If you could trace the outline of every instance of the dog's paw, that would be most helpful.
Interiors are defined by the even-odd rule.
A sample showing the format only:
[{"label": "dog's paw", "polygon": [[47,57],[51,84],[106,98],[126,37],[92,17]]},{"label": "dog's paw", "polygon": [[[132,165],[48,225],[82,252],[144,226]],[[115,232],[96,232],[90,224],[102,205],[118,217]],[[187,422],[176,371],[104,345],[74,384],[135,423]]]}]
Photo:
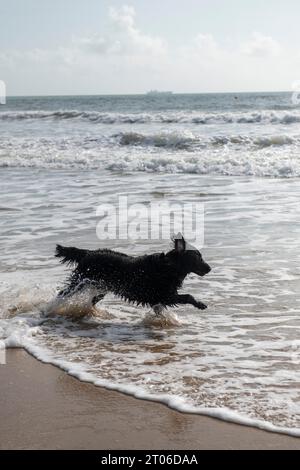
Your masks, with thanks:
[{"label": "dog's paw", "polygon": [[207,309],[207,305],[206,305],[203,303],[199,301],[200,302],[197,302],[196,308],[201,309],[199,310],[203,310]]}]

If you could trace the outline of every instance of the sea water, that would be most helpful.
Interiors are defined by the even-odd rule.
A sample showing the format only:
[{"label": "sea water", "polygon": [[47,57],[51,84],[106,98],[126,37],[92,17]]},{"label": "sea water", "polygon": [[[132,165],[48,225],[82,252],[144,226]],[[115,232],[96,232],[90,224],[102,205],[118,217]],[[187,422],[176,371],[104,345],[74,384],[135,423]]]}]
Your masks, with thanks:
[{"label": "sea water", "polygon": [[[300,108],[294,105],[288,93],[150,96],[30,97],[8,98],[7,104],[0,107],[0,337],[8,347],[22,347],[41,360],[55,364],[80,379],[147,399],[157,400],[182,411],[205,414],[233,421],[300,436],[300,155]],[[188,305],[171,309],[161,318],[157,318],[146,308],[135,307],[109,295],[95,309],[91,309],[88,298],[80,297],[60,306],[55,299],[69,272],[54,257],[55,243],[95,249],[109,247],[134,255],[169,250],[167,240],[127,240],[105,241],[97,239],[96,228],[100,220],[95,211],[101,203],[117,203],[117,195],[126,195],[132,203],[147,203],[164,201],[199,202],[204,204],[205,243],[201,250],[205,260],[213,267],[211,273],[202,279],[193,274],[187,278],[183,290],[209,305],[207,310],[201,312]]]}]

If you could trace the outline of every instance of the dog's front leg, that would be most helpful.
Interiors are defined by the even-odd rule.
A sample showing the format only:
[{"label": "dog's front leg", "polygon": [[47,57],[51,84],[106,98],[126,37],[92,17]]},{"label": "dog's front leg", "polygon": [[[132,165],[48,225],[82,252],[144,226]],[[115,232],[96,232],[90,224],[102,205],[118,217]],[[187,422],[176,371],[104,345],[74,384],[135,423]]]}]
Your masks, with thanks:
[{"label": "dog's front leg", "polygon": [[174,300],[174,303],[177,304],[188,304],[192,305],[197,308],[203,310],[207,308],[207,306],[203,303],[199,301],[196,300],[192,295],[188,294],[180,294],[182,295],[177,295]]}]

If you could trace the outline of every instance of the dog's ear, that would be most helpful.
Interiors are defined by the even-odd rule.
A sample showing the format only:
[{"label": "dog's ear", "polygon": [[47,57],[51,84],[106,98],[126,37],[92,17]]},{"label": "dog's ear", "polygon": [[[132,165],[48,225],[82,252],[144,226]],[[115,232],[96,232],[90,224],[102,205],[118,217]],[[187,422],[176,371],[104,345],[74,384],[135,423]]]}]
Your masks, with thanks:
[{"label": "dog's ear", "polygon": [[176,252],[181,252],[185,251],[186,247],[186,243],[184,238],[181,233],[177,233],[179,234],[173,236],[172,239],[172,240],[174,243],[174,247]]}]

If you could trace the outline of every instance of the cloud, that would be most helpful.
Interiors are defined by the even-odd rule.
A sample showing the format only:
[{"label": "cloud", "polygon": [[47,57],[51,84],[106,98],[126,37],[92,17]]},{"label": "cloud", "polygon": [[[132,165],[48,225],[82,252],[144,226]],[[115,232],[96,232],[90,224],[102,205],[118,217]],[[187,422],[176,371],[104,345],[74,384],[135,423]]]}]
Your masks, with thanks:
[{"label": "cloud", "polygon": [[134,7],[126,5],[123,6],[119,8],[114,7],[110,7],[109,11],[109,15],[113,22],[117,25],[122,29],[126,31],[135,29],[135,19],[136,13]]},{"label": "cloud", "polygon": [[209,34],[198,33],[189,44],[180,47],[178,52],[181,61],[185,63],[185,67],[190,65],[196,70],[213,70],[216,66],[220,66],[228,60],[229,51],[219,45],[212,34],[208,33]]},{"label": "cloud", "polygon": [[243,44],[241,49],[244,54],[248,56],[255,57],[263,57],[261,58],[269,57],[273,57],[279,54],[281,50],[280,44],[270,36],[265,36],[258,32],[253,32],[251,40]]},{"label": "cloud", "polygon": [[[102,30],[83,36],[73,36],[66,42],[57,47],[7,50],[0,50],[0,59],[1,75],[15,92],[25,94],[66,93],[135,93],[154,88],[186,92],[193,91],[212,91],[269,89],[286,88],[285,83],[298,76],[298,62],[288,53],[277,58],[282,49],[278,42],[271,37],[258,32],[254,33],[243,44],[234,42],[231,38],[226,38],[226,42],[216,38],[210,33],[198,32],[192,39],[168,44],[164,38],[149,34],[139,27],[135,8],[126,5],[118,8],[111,7],[108,12],[106,25]],[[270,58],[262,62],[258,69],[253,58]],[[289,66],[282,67],[283,62]],[[22,74],[23,81],[19,80]]]},{"label": "cloud", "polygon": [[91,53],[100,55],[109,54],[132,56],[147,54],[154,55],[160,55],[166,53],[167,47],[165,41],[160,38],[147,35],[141,32],[136,25],[136,13],[134,8],[126,5],[119,8],[111,7],[109,11],[109,32],[104,36],[97,34],[83,38],[79,38],[74,41],[76,45]]},{"label": "cloud", "polygon": [[159,58],[167,56],[167,44],[163,39],[143,33],[136,25],[136,13],[134,8],[126,5],[119,8],[111,7],[109,10],[106,34],[95,33],[84,37],[78,37],[74,36],[69,43],[54,49],[48,49],[36,48],[29,50],[18,50],[0,51],[0,65],[4,67],[25,67],[33,65],[46,64],[59,67],[93,67],[100,63],[112,63],[116,54],[120,57],[119,62],[119,66],[130,61],[132,65],[139,65],[145,67],[152,67],[157,63]]},{"label": "cloud", "polygon": [[195,38],[193,42],[195,48],[197,52],[199,52],[207,54],[212,54],[214,55],[218,53],[219,49],[219,48],[212,34],[198,34]]},{"label": "cloud", "polygon": [[0,52],[0,66],[13,68],[14,67],[30,67],[34,65],[40,66],[51,65],[55,66],[62,65],[71,65],[75,63],[76,52],[73,48],[67,47],[60,47],[56,49],[46,49],[36,48],[24,51],[15,49],[3,52]]}]

